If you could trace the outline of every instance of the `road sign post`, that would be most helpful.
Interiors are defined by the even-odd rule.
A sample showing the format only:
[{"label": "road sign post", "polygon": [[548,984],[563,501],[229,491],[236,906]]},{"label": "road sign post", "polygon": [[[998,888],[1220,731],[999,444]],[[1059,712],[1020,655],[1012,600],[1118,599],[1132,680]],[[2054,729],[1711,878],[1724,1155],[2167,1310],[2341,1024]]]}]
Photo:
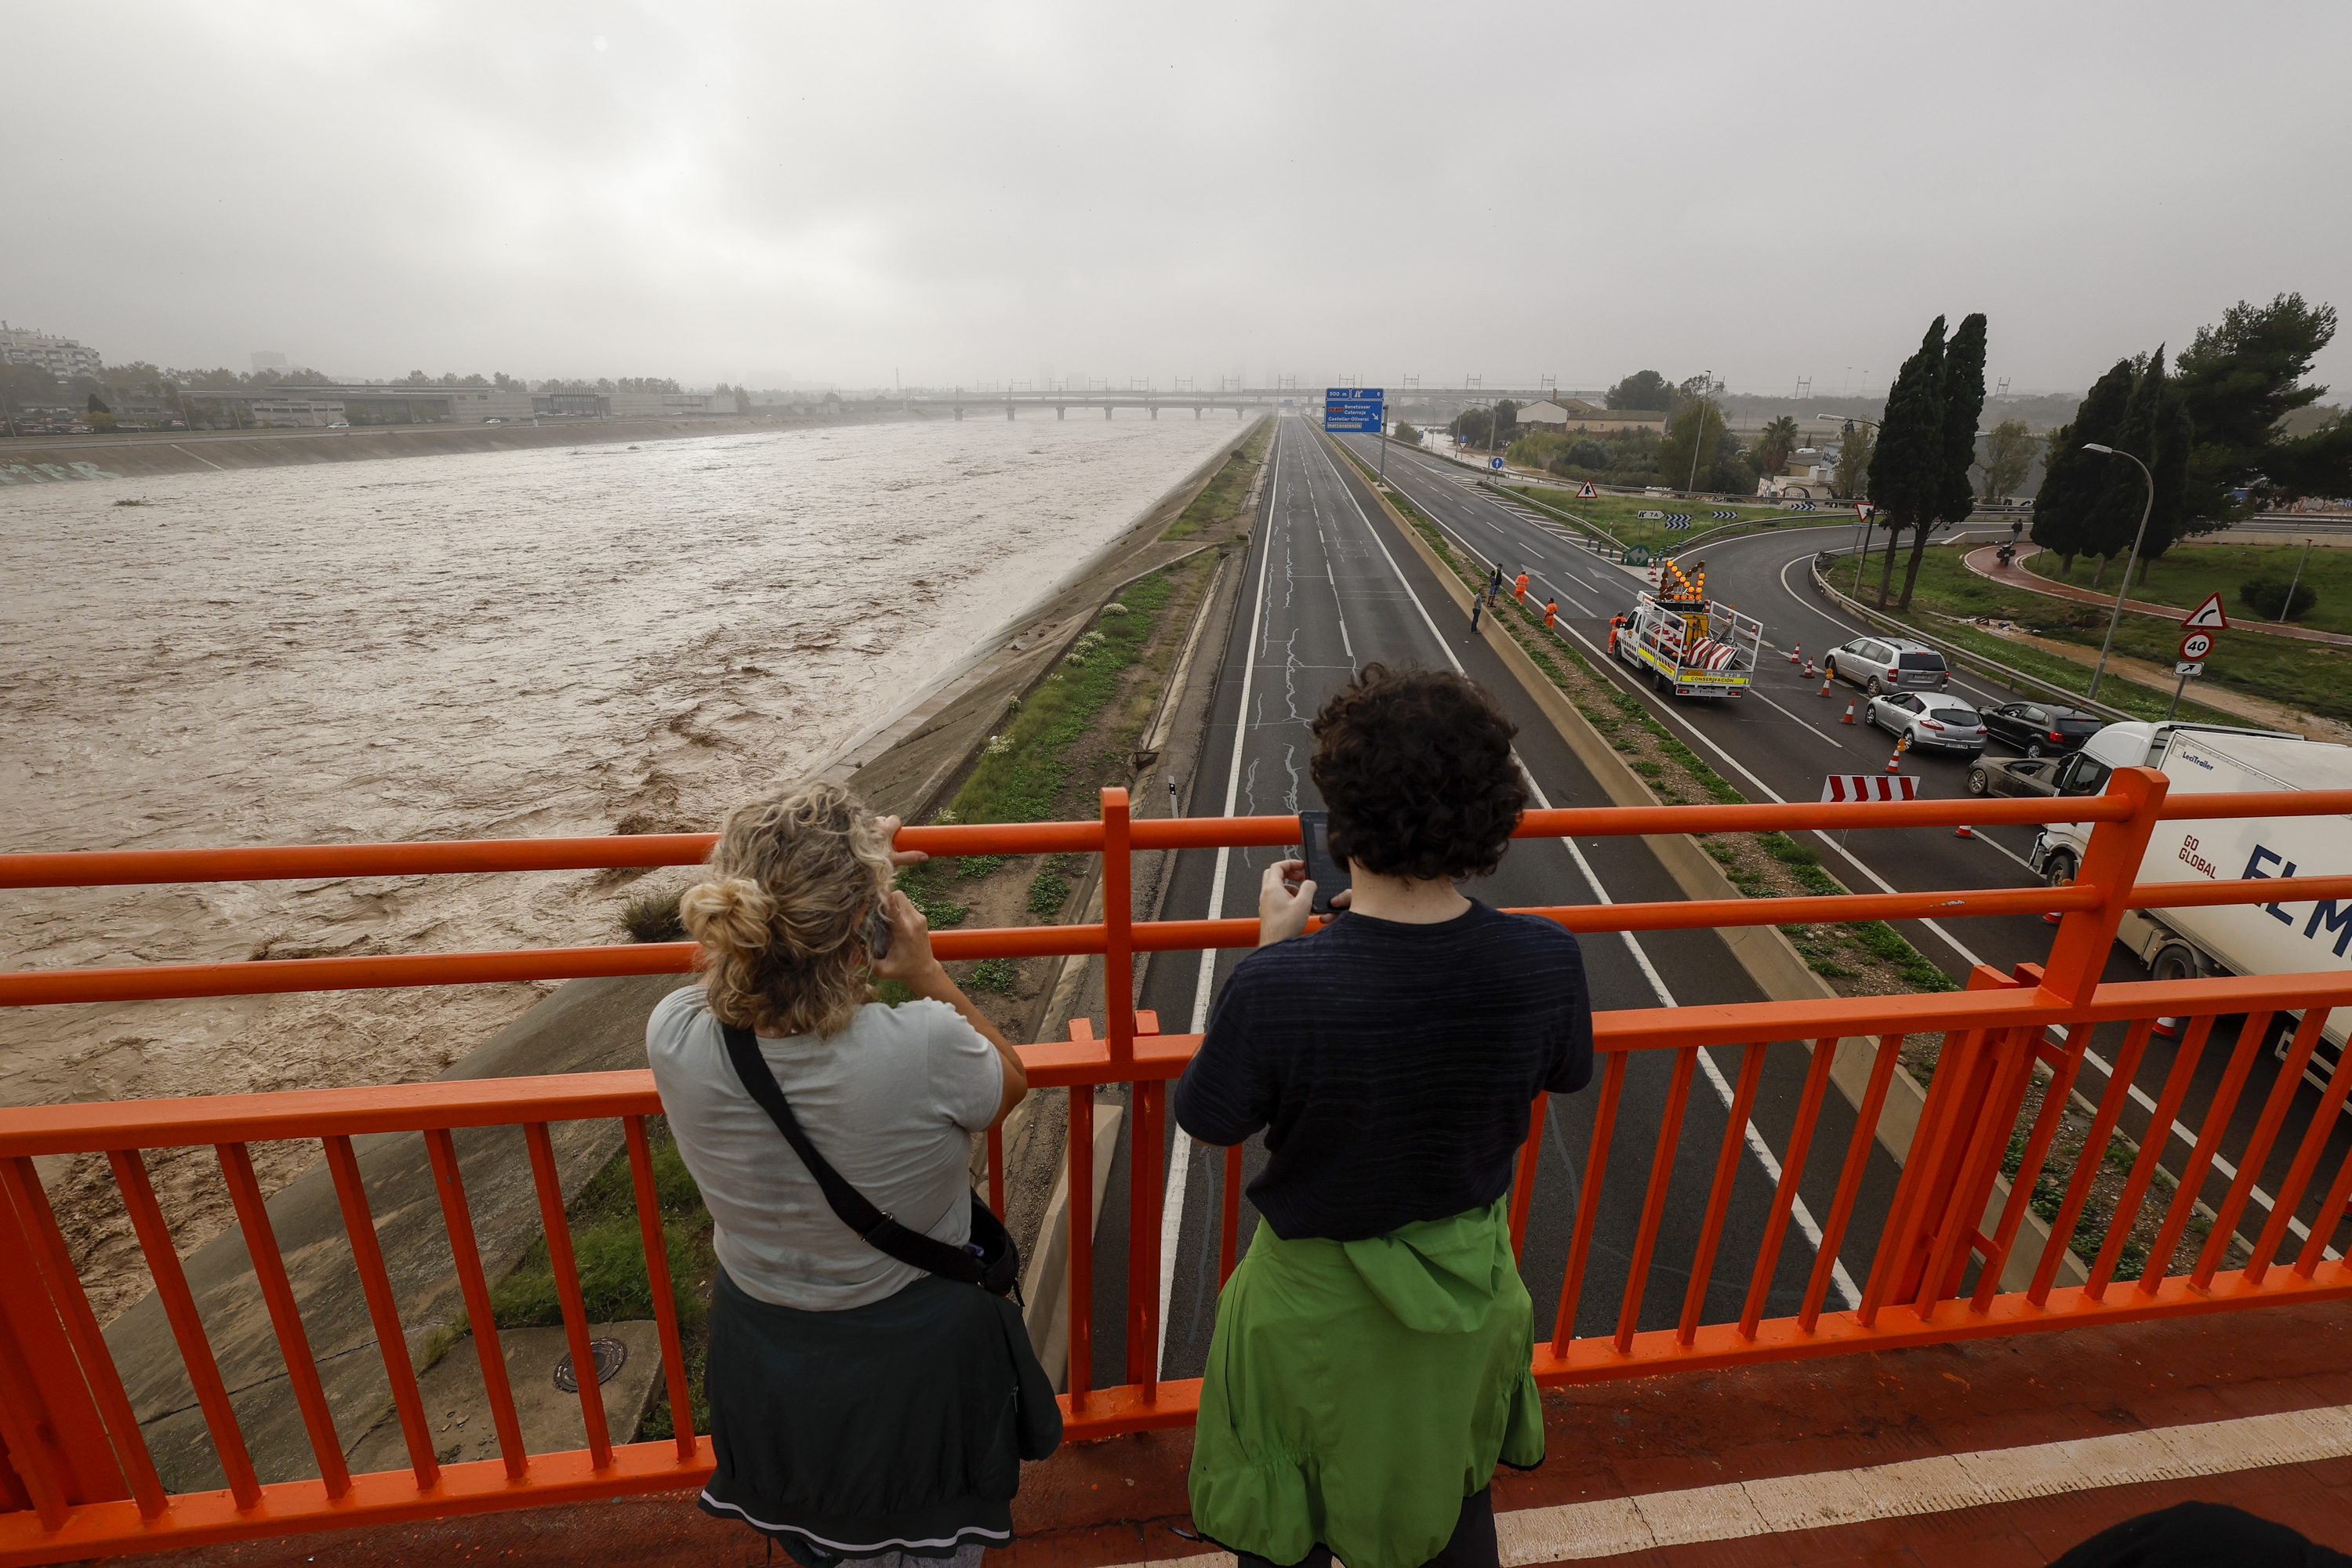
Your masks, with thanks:
[{"label": "road sign post", "polygon": [[2175,694],[2168,709],[2165,722],[2173,721],[2189,679],[2202,675],[2203,662],[2216,646],[2214,634],[2228,627],[2227,616],[2220,593],[2213,593],[2180,623],[2184,632],[2175,667],[2177,679]]}]

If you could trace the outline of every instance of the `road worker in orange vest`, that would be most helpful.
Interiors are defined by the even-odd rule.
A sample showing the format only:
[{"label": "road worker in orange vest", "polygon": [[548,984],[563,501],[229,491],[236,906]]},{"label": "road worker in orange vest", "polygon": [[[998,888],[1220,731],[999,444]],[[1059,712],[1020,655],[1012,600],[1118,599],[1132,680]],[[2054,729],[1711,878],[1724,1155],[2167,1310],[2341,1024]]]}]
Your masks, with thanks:
[{"label": "road worker in orange vest", "polygon": [[1515,581],[1515,600],[1524,605],[1529,580],[1529,574],[1524,565]]},{"label": "road worker in orange vest", "polygon": [[1547,630],[1555,629],[1558,611],[1556,598],[1547,602],[1545,608],[1545,626]]},{"label": "road worker in orange vest", "polygon": [[1621,633],[1627,625],[1629,618],[1625,614],[1621,613],[1612,616],[1608,624],[1610,627],[1607,645],[1607,652],[1614,655]]}]

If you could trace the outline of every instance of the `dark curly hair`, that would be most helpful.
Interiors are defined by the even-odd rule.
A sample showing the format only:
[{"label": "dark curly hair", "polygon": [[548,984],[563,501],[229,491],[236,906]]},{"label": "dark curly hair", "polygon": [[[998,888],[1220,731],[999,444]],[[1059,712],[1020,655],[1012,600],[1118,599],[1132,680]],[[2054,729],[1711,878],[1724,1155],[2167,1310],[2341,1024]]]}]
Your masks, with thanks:
[{"label": "dark curly hair", "polygon": [[1319,743],[1309,770],[1328,810],[1331,852],[1374,874],[1422,880],[1480,876],[1494,872],[1529,796],[1511,746],[1517,731],[1479,684],[1453,672],[1390,668],[1373,662],[1324,704],[1310,726]]}]

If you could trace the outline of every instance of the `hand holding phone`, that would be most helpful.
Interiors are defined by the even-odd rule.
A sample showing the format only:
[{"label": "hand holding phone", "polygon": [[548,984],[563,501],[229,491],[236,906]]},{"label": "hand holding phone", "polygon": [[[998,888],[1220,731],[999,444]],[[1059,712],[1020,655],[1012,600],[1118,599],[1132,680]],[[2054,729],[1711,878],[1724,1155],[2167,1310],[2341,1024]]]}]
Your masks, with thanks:
[{"label": "hand holding phone", "polygon": [[1307,879],[1315,885],[1312,912],[1327,916],[1334,910],[1334,897],[1349,889],[1350,877],[1347,864],[1333,856],[1328,844],[1328,813],[1320,810],[1299,813],[1302,851]]}]

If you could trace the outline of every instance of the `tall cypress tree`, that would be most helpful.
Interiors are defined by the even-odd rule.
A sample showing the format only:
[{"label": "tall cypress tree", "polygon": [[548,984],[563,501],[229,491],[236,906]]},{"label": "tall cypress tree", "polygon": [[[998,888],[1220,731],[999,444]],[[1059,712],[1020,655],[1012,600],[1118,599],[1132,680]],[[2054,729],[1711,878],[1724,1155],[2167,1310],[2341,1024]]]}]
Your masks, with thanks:
[{"label": "tall cypress tree", "polygon": [[2061,555],[2062,575],[2070,573],[2074,559],[2087,550],[2087,526],[2105,484],[2109,458],[2082,449],[2088,442],[2113,445],[2120,436],[2137,374],[2133,360],[2121,359],[2093,385],[2069,425],[2053,433],[2042,487],[2036,496],[2030,536],[2036,543]]},{"label": "tall cypress tree", "polygon": [[1925,530],[1935,519],[1942,488],[1942,392],[1946,320],[1939,314],[1923,337],[1919,349],[1905,362],[1889,393],[1885,416],[1871,462],[1868,488],[1881,523],[1889,533],[1878,603],[1885,608],[1891,592],[1894,552],[1906,530]]},{"label": "tall cypress tree", "polygon": [[2139,466],[2123,458],[2126,453],[2154,470],[2157,436],[2164,413],[2169,385],[2164,366],[2164,351],[2161,346],[2155,353],[2135,361],[2135,374],[2119,430],[2110,443],[2118,455],[2105,458],[2101,483],[2084,528],[2084,552],[2100,556],[2101,563],[2091,586],[2101,587],[2107,566],[2129,557],[2140,539],[2144,513],[2153,529],[2152,493]]},{"label": "tall cypress tree", "polygon": [[1944,346],[1940,386],[1941,421],[1936,465],[1936,501],[1929,519],[1914,527],[1912,547],[1898,609],[1908,609],[1933,523],[1961,523],[1970,515],[1976,504],[1971,473],[1976,447],[1976,433],[1983,405],[1987,318],[1980,312],[1966,316]]}]

